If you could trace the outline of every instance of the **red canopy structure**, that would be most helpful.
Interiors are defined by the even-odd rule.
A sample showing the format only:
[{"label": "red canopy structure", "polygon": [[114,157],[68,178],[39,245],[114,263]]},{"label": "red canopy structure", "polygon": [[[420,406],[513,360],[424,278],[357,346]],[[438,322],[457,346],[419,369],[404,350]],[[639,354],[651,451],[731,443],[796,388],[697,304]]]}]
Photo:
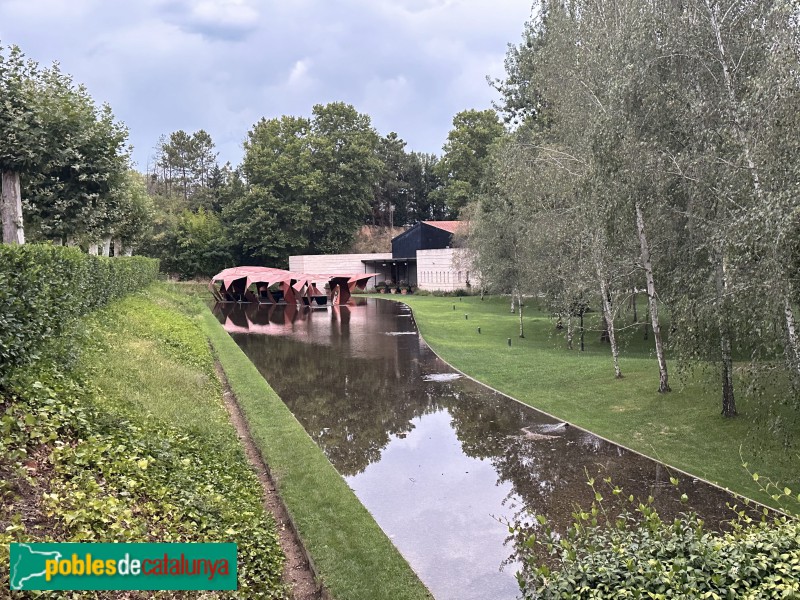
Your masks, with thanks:
[{"label": "red canopy structure", "polygon": [[[368,280],[376,274],[351,274],[319,275],[295,272],[266,267],[250,266],[240,266],[226,269],[213,276],[208,287],[218,302],[249,302],[276,303],[282,300],[289,304],[303,303],[309,305],[313,302],[324,304],[328,299],[337,304],[344,304],[348,302],[354,289],[365,289]],[[317,283],[328,284],[330,291],[329,297],[318,289]],[[214,287],[216,283],[220,284],[219,288]],[[277,285],[277,289],[269,289]]]}]

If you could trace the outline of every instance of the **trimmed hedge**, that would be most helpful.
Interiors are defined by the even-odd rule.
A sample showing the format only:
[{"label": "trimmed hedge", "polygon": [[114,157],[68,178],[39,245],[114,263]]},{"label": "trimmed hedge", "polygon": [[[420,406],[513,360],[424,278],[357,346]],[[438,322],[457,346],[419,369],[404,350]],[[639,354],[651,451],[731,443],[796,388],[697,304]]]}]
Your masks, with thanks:
[{"label": "trimmed hedge", "polygon": [[11,370],[35,361],[53,338],[64,334],[77,317],[84,315],[114,299],[141,288],[157,278],[159,266],[158,260],[141,257],[126,257],[110,258],[87,255],[77,248],[72,248],[30,244],[26,245],[0,245],[0,388],[4,387],[7,377]]}]

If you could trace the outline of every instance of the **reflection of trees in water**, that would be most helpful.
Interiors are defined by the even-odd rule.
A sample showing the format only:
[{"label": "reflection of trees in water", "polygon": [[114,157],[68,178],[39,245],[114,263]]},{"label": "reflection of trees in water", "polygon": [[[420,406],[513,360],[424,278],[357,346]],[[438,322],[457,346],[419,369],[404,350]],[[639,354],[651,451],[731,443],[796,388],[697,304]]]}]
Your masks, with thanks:
[{"label": "reflection of trees in water", "polygon": [[[632,493],[637,503],[652,496],[661,515],[669,519],[689,510],[697,511],[714,528],[732,516],[725,504],[733,499],[728,493],[682,475],[678,476],[680,483],[677,488],[670,483],[670,472],[662,465],[573,427],[562,428],[559,433],[539,436],[527,436],[521,429],[535,430],[536,423],[553,423],[552,419],[504,399],[499,395],[478,397],[463,393],[463,401],[443,403],[453,417],[453,426],[465,452],[471,456],[490,460],[498,475],[498,482],[510,482],[513,488],[506,498],[506,504],[522,513],[528,510],[543,514],[559,529],[564,530],[572,520],[572,514],[577,506],[587,509],[595,498],[594,492],[587,482],[590,477],[595,479],[596,487],[603,495],[605,509],[614,515],[632,507],[627,499]],[[679,499],[684,492],[689,498],[689,504],[682,504]],[[623,490],[618,496],[612,493],[615,485]]]},{"label": "reflection of trees in water", "polygon": [[[372,462],[377,462],[392,436],[405,437],[413,428],[414,418],[446,408],[451,416],[453,428],[466,456],[489,460],[498,473],[498,483],[510,482],[512,489],[505,503],[513,509],[530,509],[545,514],[559,529],[568,526],[575,506],[589,507],[595,495],[586,482],[588,477],[596,478],[606,500],[606,507],[616,514],[626,504],[601,482],[608,477],[628,494],[644,499],[652,495],[660,512],[668,518],[688,508],[678,502],[682,492],[692,500],[689,505],[713,525],[730,516],[724,505],[730,498],[727,494],[683,477],[679,491],[669,485],[669,473],[660,465],[575,428],[563,428],[553,433],[547,426],[555,421],[466,379],[449,382],[425,382],[422,377],[441,368],[431,351],[421,348],[416,336],[386,336],[385,331],[413,329],[413,323],[396,317],[396,306],[380,304],[368,313],[341,308],[316,314],[301,310],[272,309],[269,318],[251,308],[245,318],[234,309],[225,315],[237,326],[263,326],[280,335],[235,335],[236,340],[343,476],[359,474]],[[542,435],[526,435],[523,426],[530,432],[542,430]]]},{"label": "reflection of trees in water", "polygon": [[[331,347],[301,342],[279,337],[236,336],[236,340],[342,475],[349,476],[362,472],[370,463],[380,460],[381,452],[393,435],[406,436],[413,428],[412,419],[440,409],[429,394],[419,393],[420,369],[418,361],[389,361],[383,357],[372,359],[344,357]],[[386,344],[401,343],[395,339],[387,337]]]}]

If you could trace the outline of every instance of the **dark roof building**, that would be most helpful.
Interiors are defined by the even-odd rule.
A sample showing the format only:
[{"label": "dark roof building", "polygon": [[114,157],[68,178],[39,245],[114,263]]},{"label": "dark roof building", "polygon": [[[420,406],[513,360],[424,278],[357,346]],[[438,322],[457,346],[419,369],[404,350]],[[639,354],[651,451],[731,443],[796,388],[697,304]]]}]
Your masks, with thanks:
[{"label": "dark roof building", "polygon": [[393,239],[392,244],[392,255],[394,259],[416,259],[417,250],[443,249],[451,247],[453,235],[460,224],[460,221],[421,221]]}]

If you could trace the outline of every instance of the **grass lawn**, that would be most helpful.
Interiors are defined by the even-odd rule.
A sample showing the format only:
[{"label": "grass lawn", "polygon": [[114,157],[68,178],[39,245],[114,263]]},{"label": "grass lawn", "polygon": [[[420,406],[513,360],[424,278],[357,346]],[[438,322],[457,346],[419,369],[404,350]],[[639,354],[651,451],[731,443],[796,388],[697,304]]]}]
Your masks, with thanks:
[{"label": "grass lawn", "polygon": [[[783,436],[771,434],[765,408],[739,394],[737,398],[739,417],[727,420],[721,416],[721,401],[716,378],[710,373],[677,374],[674,361],[669,363],[672,392],[665,395],[658,394],[658,371],[651,340],[644,341],[642,325],[620,331],[622,380],[615,379],[609,345],[600,343],[596,313],[587,318],[586,351],[566,350],[565,330],[558,331],[548,314],[538,311],[529,300],[524,319],[525,339],[519,338],[518,316],[510,313],[508,298],[408,296],[379,296],[406,302],[413,310],[418,327],[426,342],[445,360],[476,379],[537,408],[652,457],[760,501],[775,505],[742,466],[739,453],[754,471],[769,478],[800,493],[800,450],[784,442],[800,440],[800,423],[798,415],[779,405],[770,408],[783,418]],[[645,312],[640,308],[639,319],[644,318]],[[621,320],[631,323],[630,315]]]}]

